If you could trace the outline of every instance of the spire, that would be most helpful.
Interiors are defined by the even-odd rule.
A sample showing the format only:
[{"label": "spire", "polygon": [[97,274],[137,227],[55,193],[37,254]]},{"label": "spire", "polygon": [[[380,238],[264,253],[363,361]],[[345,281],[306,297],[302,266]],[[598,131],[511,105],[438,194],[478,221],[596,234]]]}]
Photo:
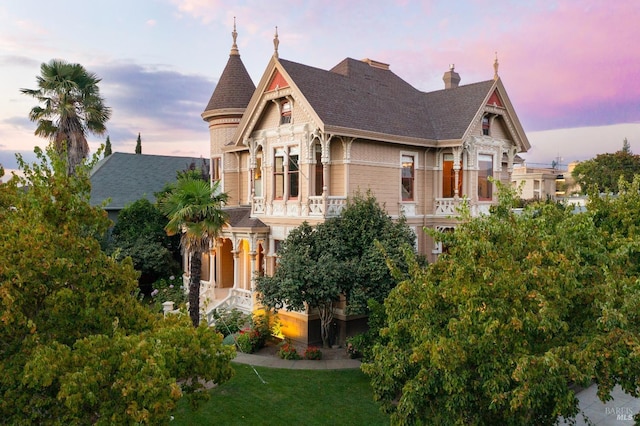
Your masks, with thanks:
[{"label": "spire", "polygon": [[498,59],[497,50],[495,53],[495,60],[493,65],[494,69],[494,80],[496,80],[499,78],[498,73],[499,64]]},{"label": "spire", "polygon": [[278,33],[278,28],[276,25],[275,29],[275,33],[273,42],[274,44],[274,57],[277,58],[278,58],[278,48],[279,44]]},{"label": "spire", "polygon": [[237,44],[237,36],[238,34],[236,30],[236,17],[234,17],[234,21],[233,30],[232,34],[233,42],[231,50],[230,55],[239,55],[239,52]]}]

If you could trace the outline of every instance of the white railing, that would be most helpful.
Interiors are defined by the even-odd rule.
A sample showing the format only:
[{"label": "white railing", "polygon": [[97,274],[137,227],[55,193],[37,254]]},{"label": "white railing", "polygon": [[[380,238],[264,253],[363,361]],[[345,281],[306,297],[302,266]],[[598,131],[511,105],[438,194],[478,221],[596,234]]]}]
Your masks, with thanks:
[{"label": "white railing", "polygon": [[340,196],[328,196],[327,199],[327,209],[325,213],[325,217],[332,217],[339,216],[342,211],[346,206],[346,197]]},{"label": "white railing", "polygon": [[253,197],[253,213],[256,214],[264,214],[265,212],[265,201],[264,197]]},{"label": "white railing", "polygon": [[308,196],[308,212],[310,216],[322,216],[324,212],[324,202],[322,196]]},{"label": "white railing", "polygon": [[435,203],[435,215],[442,216],[449,216],[458,215],[457,208],[460,204],[461,201],[451,198],[436,198]]},{"label": "white railing", "polygon": [[207,324],[212,325],[214,321],[214,311],[218,309],[225,309],[227,310],[236,309],[246,314],[250,314],[253,310],[253,295],[251,291],[238,289],[231,289],[227,297],[218,303],[214,303],[206,314]]}]

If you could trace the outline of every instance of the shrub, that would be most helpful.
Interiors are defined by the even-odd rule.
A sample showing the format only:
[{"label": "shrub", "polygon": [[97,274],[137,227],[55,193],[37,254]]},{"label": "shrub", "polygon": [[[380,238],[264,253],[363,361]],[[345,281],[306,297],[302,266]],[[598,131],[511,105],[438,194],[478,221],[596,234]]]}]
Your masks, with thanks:
[{"label": "shrub", "polygon": [[384,305],[374,300],[369,300],[368,304],[369,312],[368,324],[369,328],[367,332],[348,338],[347,339],[347,352],[351,358],[362,358],[365,363],[373,359],[373,347],[377,344],[385,344],[385,338],[380,335],[380,330],[386,326],[387,319]]},{"label": "shrub", "polygon": [[360,334],[346,339],[346,344],[347,342],[346,349],[349,356],[351,359],[360,358],[363,356],[363,351],[366,344],[366,338],[364,334]]},{"label": "shrub", "polygon": [[237,334],[236,339],[236,343],[239,351],[243,353],[252,353],[255,351],[251,340],[251,334],[249,330],[242,330]]},{"label": "shrub", "polygon": [[250,316],[241,312],[236,309],[229,310],[223,309],[218,309],[213,314],[215,330],[225,336],[237,333],[247,324],[250,322]]},{"label": "shrub", "polygon": [[254,334],[256,350],[261,348],[265,345],[267,340],[271,337],[271,333],[270,324],[272,321],[271,315],[265,313],[263,314],[257,314],[252,317],[251,325],[251,329]]},{"label": "shrub", "polygon": [[278,352],[279,357],[283,359],[292,360],[298,360],[302,358],[298,353],[294,345],[287,339],[281,346]]},{"label": "shrub", "polygon": [[153,283],[153,289],[150,294],[151,299],[149,304],[152,310],[156,312],[162,312],[163,308],[161,304],[167,301],[173,301],[176,309],[177,309],[186,304],[187,295],[181,276],[171,276],[168,278],[162,278]]},{"label": "shrub", "polygon": [[223,345],[227,345],[232,346],[236,344],[236,342],[237,334],[232,334],[224,337],[223,342],[222,340]]},{"label": "shrub", "polygon": [[312,346],[308,346],[304,353],[304,358],[308,360],[321,360],[322,358],[322,353],[318,347]]}]

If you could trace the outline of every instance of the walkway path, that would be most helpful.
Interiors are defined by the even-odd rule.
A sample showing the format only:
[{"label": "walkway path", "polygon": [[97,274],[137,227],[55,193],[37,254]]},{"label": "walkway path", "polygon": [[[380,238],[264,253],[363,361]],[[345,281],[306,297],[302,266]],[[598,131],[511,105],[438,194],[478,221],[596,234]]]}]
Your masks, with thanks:
[{"label": "walkway path", "polygon": [[360,368],[361,360],[353,359],[338,359],[316,360],[288,360],[282,359],[276,356],[266,356],[251,354],[247,354],[238,352],[236,356],[232,362],[251,365],[271,368],[294,369],[321,370],[325,369],[329,370],[342,369],[356,369]]}]

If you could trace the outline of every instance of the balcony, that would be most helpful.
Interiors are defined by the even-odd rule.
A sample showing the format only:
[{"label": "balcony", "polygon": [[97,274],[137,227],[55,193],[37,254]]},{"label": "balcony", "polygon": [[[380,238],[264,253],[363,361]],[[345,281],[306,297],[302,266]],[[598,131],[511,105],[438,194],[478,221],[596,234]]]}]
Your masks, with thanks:
[{"label": "balcony", "polygon": [[326,197],[320,196],[309,196],[305,204],[304,200],[301,204],[297,201],[293,200],[286,201],[278,200],[269,203],[262,197],[254,197],[252,205],[252,215],[280,216],[285,217],[319,217],[326,218],[339,216],[346,205],[346,196],[330,196]]},{"label": "balcony", "polygon": [[462,199],[446,198],[435,198],[435,216],[456,216],[459,214],[457,209],[462,203]]},{"label": "balcony", "polygon": [[[435,198],[435,216],[445,217],[446,216],[459,216],[458,208],[466,201],[462,198],[455,199],[453,198]],[[473,217],[490,214],[490,208],[493,203],[489,201],[485,202],[479,202],[475,204],[469,204],[469,214]]]},{"label": "balcony", "polygon": [[326,197],[326,204],[324,196],[310,196],[308,199],[308,216],[325,217],[338,217],[346,205],[346,197],[342,196],[330,196]]}]

